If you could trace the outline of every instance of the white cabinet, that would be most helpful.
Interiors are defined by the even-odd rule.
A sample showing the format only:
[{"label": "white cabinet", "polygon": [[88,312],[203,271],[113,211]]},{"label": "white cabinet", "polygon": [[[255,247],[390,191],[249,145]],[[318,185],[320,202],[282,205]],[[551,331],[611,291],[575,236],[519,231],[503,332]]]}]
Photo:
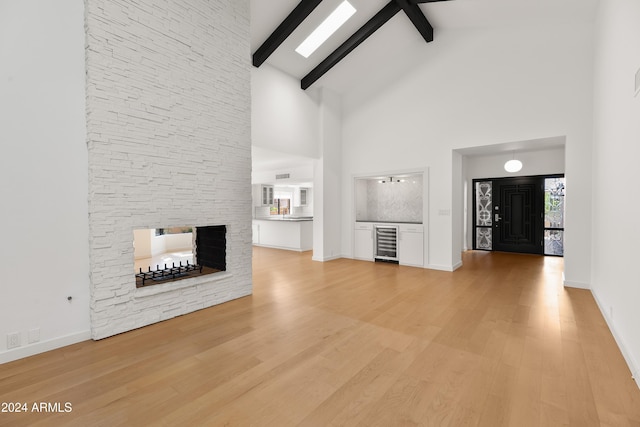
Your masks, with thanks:
[{"label": "white cabinet", "polygon": [[298,251],[308,251],[313,249],[313,220],[285,220],[271,219],[269,220],[253,220],[253,231],[254,233],[253,244],[259,246]]},{"label": "white cabinet", "polygon": [[308,202],[307,203],[308,193],[308,188],[299,188],[299,198],[300,206],[307,206]]},{"label": "white cabinet", "polygon": [[354,240],[354,258],[357,259],[368,260],[372,261],[374,256],[373,243],[373,223],[355,223]]},{"label": "white cabinet", "polygon": [[399,263],[402,265],[424,267],[424,238],[423,225],[413,224],[400,224],[399,231],[398,251],[399,259]]},{"label": "white cabinet", "polygon": [[269,206],[273,205],[274,199],[274,186],[272,185],[263,185],[265,184],[261,185],[261,205],[264,206]]},{"label": "white cabinet", "polygon": [[273,205],[274,197],[274,186],[266,184],[252,184],[252,197],[253,203],[255,207],[265,207]]},{"label": "white cabinet", "polygon": [[396,227],[397,231],[397,249],[396,256],[399,264],[409,266],[424,267],[424,226],[421,224],[400,224],[361,222],[356,222],[354,228],[354,247],[353,258],[357,259],[373,261],[375,257],[374,251],[375,241],[374,235],[376,226],[382,226],[386,228]]},{"label": "white cabinet", "polygon": [[305,207],[308,205],[310,194],[309,188],[299,187],[294,191],[293,204],[296,207]]}]

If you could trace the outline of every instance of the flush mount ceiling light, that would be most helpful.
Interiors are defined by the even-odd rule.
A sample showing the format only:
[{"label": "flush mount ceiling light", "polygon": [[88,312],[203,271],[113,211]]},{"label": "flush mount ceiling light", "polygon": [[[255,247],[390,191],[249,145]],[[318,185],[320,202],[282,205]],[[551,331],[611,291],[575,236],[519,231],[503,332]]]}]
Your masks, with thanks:
[{"label": "flush mount ceiling light", "polygon": [[356,10],[349,2],[345,0],[294,50],[304,57],[307,58],[349,19],[356,11]]},{"label": "flush mount ceiling light", "polygon": [[504,169],[508,172],[513,173],[517,172],[521,170],[523,165],[522,162],[516,159],[512,159],[507,161],[504,165]]}]

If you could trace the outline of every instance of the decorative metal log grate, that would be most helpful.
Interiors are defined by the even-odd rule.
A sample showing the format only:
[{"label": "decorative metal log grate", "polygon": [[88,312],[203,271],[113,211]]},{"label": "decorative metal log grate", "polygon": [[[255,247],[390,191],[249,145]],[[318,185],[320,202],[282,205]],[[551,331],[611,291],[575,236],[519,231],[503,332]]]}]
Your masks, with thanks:
[{"label": "decorative metal log grate", "polygon": [[188,275],[189,272],[196,272],[202,273],[203,266],[195,264],[191,264],[187,260],[184,266],[181,261],[177,267],[174,262],[173,265],[169,267],[165,264],[162,270],[159,265],[156,265],[156,270],[152,271],[150,265],[148,271],[144,272],[141,267],[139,273],[135,274],[135,277],[141,279],[142,283],[142,286],[145,286],[145,282],[149,280],[156,282],[160,281],[173,279]]}]

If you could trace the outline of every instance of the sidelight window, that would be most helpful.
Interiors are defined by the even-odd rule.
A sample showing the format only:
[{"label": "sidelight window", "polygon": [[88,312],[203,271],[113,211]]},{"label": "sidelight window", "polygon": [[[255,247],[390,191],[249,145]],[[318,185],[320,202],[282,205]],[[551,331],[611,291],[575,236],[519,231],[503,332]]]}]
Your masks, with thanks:
[{"label": "sidelight window", "polygon": [[545,191],[544,196],[545,200],[544,225],[544,251],[545,255],[549,255],[562,256],[564,251],[564,223],[565,189],[565,177],[555,177],[553,178],[545,178]]},{"label": "sidelight window", "polygon": [[483,181],[475,183],[475,249],[492,250],[492,181]]}]

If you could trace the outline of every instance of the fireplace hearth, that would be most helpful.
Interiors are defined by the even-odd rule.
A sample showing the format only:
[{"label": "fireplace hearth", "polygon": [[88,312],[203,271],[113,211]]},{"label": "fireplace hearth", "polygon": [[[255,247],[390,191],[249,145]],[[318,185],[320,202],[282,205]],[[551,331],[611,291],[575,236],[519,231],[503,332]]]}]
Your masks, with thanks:
[{"label": "fireplace hearth", "polygon": [[[166,253],[159,253],[154,257],[150,257],[140,260],[136,259],[136,265],[137,271],[135,272],[136,286],[138,288],[220,272],[226,270],[226,225],[216,226],[184,227],[161,228],[144,230],[139,234],[135,233],[134,246],[145,246],[145,237],[152,239],[148,247],[166,247]],[[182,248],[171,250],[171,242],[182,242]],[[190,245],[191,249],[184,249],[184,244]],[[168,230],[178,230],[173,234]],[[176,256],[182,260],[175,260]]]}]

